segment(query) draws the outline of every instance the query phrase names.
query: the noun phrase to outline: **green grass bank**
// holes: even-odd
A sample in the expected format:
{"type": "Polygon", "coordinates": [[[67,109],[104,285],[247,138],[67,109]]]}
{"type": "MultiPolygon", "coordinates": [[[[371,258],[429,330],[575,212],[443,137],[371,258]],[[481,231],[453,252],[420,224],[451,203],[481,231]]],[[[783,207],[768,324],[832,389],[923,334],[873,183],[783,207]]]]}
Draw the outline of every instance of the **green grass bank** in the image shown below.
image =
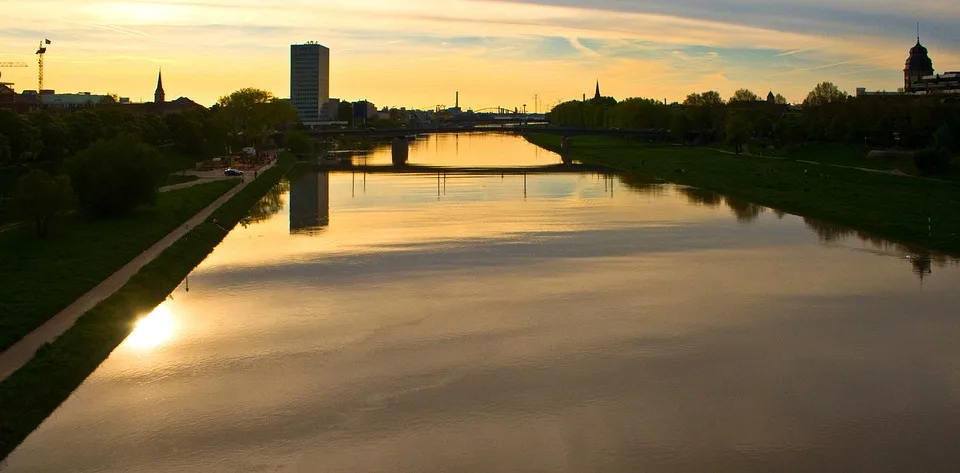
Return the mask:
{"type": "MultiPolygon", "coordinates": [[[[798,162],[794,160],[739,156],[703,148],[648,144],[625,138],[598,136],[579,136],[572,138],[573,147],[566,154],[583,163],[605,165],[615,169],[718,192],[779,210],[843,225],[898,242],[960,256],[960,184],[798,162]],[[932,223],[932,234],[928,234],[928,217],[932,223]]],[[[560,154],[560,136],[549,134],[525,134],[527,141],[560,154]]],[[[807,154],[804,158],[815,158],[816,154],[807,154]]]]}
{"type": "Polygon", "coordinates": [[[0,351],[5,350],[98,284],[139,254],[151,246],[236,185],[237,180],[222,180],[160,194],[156,205],[127,218],[115,219],[92,219],[75,213],[52,222],[50,235],[44,239],[38,239],[31,224],[0,233],[0,314],[0,351]]]}
{"type": "Polygon", "coordinates": [[[135,321],[163,301],[197,265],[201,263],[226,234],[220,227],[233,228],[249,210],[294,164],[293,156],[283,155],[275,167],[265,172],[222,206],[204,223],[196,227],[139,272],[120,290],[81,317],[76,325],[53,343],[41,348],[30,362],[0,384],[0,459],[5,458],[92,373],[133,329],[135,321]],[[211,223],[216,218],[219,226],[211,223]]]}

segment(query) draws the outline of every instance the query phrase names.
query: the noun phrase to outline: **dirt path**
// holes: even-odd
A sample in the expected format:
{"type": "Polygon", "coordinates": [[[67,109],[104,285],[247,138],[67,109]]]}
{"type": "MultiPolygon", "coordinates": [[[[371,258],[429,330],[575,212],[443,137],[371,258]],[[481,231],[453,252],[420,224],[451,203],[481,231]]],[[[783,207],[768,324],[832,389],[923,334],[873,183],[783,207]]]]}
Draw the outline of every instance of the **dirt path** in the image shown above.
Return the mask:
{"type": "MultiPolygon", "coordinates": [[[[139,270],[152,261],[197,225],[203,222],[215,211],[249,183],[252,179],[246,178],[244,182],[236,186],[188,220],[183,224],[129,262],[99,284],[5,351],[0,354],[0,381],[4,380],[32,359],[36,351],[45,344],[51,343],[73,326],[80,317],[124,286],[139,270]]],[[[274,165],[275,161],[259,169],[260,174],[274,165]]]]}

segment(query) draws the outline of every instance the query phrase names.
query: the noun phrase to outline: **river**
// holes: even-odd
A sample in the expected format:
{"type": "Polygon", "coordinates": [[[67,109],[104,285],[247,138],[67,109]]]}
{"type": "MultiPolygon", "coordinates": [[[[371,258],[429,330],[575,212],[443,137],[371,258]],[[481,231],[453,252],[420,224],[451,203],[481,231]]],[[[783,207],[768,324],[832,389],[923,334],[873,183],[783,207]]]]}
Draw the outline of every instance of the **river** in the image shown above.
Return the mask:
{"type": "MultiPolygon", "coordinates": [[[[960,460],[960,269],[956,262],[830,225],[698,190],[626,176],[579,174],[457,176],[329,173],[299,168],[272,191],[163,304],[142,318],[131,335],[7,460],[4,472],[214,472],[253,471],[360,472],[712,472],[953,471],[960,460]]],[[[560,158],[511,135],[467,134],[426,137],[411,145],[411,164],[513,166],[560,163],[560,158]]],[[[390,150],[381,146],[358,161],[390,163],[390,150]]]]}

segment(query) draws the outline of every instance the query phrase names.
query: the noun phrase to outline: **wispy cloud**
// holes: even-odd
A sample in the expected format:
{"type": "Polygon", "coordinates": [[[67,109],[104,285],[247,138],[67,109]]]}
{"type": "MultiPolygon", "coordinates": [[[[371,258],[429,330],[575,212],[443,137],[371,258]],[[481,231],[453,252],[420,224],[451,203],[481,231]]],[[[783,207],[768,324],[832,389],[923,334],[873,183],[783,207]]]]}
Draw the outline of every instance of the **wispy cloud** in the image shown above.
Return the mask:
{"type": "Polygon", "coordinates": [[[577,38],[573,37],[574,38],[567,38],[571,45],[578,51],[588,56],[593,57],[600,57],[601,55],[597,52],[591,49],[586,46],[577,38]]]}
{"type": "MultiPolygon", "coordinates": [[[[283,95],[289,87],[287,73],[290,43],[316,40],[332,48],[332,93],[338,96],[414,106],[432,106],[454,89],[478,103],[467,106],[521,104],[532,96],[574,98],[592,90],[593,80],[599,76],[605,94],[680,99],[689,92],[716,89],[725,95],[740,87],[773,89],[795,99],[804,96],[816,82],[834,79],[845,89],[859,87],[895,89],[903,77],[899,71],[911,43],[915,16],[924,16],[925,39],[940,68],[960,68],[960,31],[952,27],[960,18],[955,8],[942,0],[915,0],[909,4],[885,0],[555,0],[288,0],[282,8],[261,0],[34,0],[5,3],[0,29],[7,60],[32,61],[37,39],[48,36],[56,40],[48,57],[48,82],[63,90],[97,90],[103,87],[131,96],[152,92],[155,66],[164,63],[165,86],[207,104],[232,88],[257,85],[283,95]],[[69,62],[89,65],[82,69],[64,66],[69,62]],[[137,59],[120,64],[116,57],[137,59]]],[[[35,71],[14,68],[3,76],[27,85],[35,81],[35,71]]]]}

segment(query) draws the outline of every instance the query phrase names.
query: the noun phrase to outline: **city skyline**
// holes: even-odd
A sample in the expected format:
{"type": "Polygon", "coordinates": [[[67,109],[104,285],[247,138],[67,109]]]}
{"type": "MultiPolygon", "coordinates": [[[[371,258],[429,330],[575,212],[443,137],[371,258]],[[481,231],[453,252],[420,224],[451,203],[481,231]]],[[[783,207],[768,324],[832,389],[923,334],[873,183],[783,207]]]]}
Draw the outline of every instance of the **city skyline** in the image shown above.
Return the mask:
{"type": "Polygon", "coordinates": [[[45,37],[55,41],[46,55],[45,74],[47,86],[61,92],[115,93],[139,101],[151,101],[158,67],[163,67],[168,100],[185,95],[206,106],[241,86],[263,88],[282,98],[289,95],[289,45],[314,40],[330,48],[330,96],[350,100],[367,99],[379,105],[417,107],[452,106],[455,91],[460,91],[463,109],[526,105],[533,112],[535,94],[541,99],[540,112],[557,102],[592,94],[594,82],[599,78],[604,94],[622,98],[637,96],[678,101],[691,91],[718,90],[725,99],[742,86],[765,96],[769,89],[798,103],[817,82],[830,80],[852,94],[857,86],[880,91],[902,87],[902,67],[913,41],[915,21],[921,19],[921,34],[938,71],[960,70],[960,34],[950,28],[960,15],[939,1],[921,0],[904,6],[883,0],[863,0],[839,7],[825,1],[694,0],[630,2],[570,0],[425,0],[408,2],[327,0],[319,2],[293,1],[280,10],[247,0],[92,1],[81,4],[59,0],[38,0],[29,4],[5,5],[0,61],[28,61],[30,68],[3,70],[3,80],[16,83],[17,90],[36,89],[35,45],[45,37]]]}

